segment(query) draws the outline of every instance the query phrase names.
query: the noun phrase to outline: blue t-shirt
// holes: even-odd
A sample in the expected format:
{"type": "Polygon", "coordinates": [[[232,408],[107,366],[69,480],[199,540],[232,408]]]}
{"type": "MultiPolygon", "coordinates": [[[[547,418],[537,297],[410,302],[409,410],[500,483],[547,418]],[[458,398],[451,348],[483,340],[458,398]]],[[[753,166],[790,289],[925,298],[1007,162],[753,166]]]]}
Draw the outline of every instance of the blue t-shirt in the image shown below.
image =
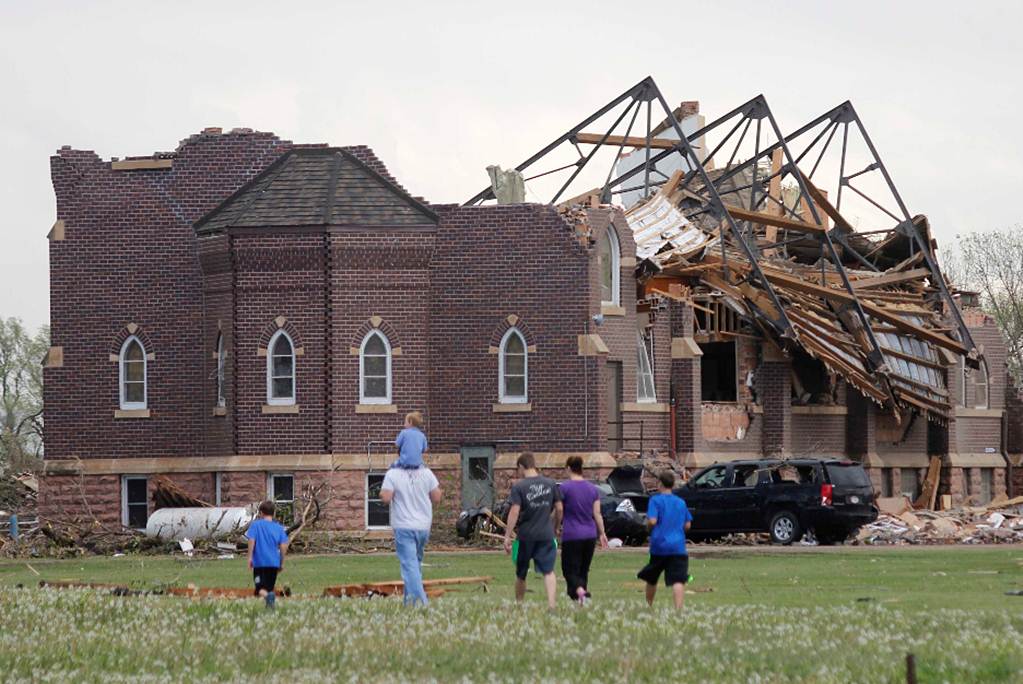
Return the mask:
{"type": "Polygon", "coordinates": [[[650,555],[687,555],[684,524],[693,520],[684,500],[676,495],[659,493],[650,498],[648,504],[647,517],[656,519],[656,523],[650,534],[650,555]]]}
{"type": "Polygon", "coordinates": [[[427,438],[420,429],[412,427],[402,429],[394,442],[399,449],[399,459],[395,463],[393,467],[408,469],[415,469],[423,466],[423,454],[428,448],[427,438]]]}
{"type": "Polygon", "coordinates": [[[252,522],[246,532],[246,538],[254,541],[255,545],[253,556],[253,568],[279,568],[281,564],[281,555],[279,545],[288,541],[286,530],[281,524],[275,521],[261,518],[252,522]]]}

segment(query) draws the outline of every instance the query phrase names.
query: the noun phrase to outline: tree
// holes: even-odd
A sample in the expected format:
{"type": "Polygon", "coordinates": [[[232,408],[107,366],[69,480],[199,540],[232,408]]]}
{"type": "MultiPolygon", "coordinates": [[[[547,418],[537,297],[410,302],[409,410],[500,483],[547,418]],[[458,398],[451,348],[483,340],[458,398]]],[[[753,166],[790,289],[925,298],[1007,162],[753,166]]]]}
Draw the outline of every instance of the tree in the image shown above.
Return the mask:
{"type": "Polygon", "coordinates": [[[49,346],[49,330],[45,325],[32,337],[18,318],[0,319],[0,473],[34,468],[38,467],[43,452],[42,413],[43,406],[42,383],[42,362],[49,346]]]}
{"type": "Polygon", "coordinates": [[[943,271],[957,288],[980,293],[982,309],[992,315],[1006,339],[1008,369],[1019,384],[1023,377],[1023,242],[1022,225],[1014,228],[957,236],[958,244],[943,261],[943,271]]]}

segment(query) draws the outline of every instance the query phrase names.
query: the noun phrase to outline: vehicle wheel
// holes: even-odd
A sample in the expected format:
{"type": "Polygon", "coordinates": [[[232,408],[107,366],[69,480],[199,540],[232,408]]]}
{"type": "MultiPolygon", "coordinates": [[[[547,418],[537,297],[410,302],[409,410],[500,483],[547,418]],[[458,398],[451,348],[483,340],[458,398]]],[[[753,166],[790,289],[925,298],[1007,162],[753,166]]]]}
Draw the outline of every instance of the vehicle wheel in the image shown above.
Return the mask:
{"type": "Polygon", "coordinates": [[[799,540],[802,536],[802,531],[797,517],[793,512],[784,510],[775,514],[772,518],[769,525],[769,530],[772,542],[776,544],[787,545],[791,544],[799,540]]]}

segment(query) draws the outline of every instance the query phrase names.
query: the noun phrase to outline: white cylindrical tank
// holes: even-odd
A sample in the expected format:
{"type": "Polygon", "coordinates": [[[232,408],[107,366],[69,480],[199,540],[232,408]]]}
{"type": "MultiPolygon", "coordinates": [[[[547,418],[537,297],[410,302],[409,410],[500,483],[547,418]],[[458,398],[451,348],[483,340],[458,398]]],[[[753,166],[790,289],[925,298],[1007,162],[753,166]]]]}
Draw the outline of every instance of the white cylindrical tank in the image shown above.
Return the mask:
{"type": "Polygon", "coordinates": [[[208,508],[165,508],[157,510],[149,517],[145,532],[147,536],[171,541],[208,539],[222,537],[238,533],[246,527],[253,519],[253,512],[250,508],[240,507],[210,507],[208,508]]]}

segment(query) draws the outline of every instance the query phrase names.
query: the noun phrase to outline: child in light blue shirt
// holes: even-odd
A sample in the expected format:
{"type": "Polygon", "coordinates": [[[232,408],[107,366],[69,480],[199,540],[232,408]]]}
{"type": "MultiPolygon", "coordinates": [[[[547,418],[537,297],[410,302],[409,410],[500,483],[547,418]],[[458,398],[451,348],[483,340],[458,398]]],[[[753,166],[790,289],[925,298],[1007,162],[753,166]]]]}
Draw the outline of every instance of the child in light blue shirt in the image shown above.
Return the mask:
{"type": "Polygon", "coordinates": [[[406,415],[404,427],[398,435],[395,442],[399,450],[399,458],[390,467],[412,470],[420,468],[424,465],[423,454],[428,448],[427,439],[421,428],[423,424],[422,414],[417,410],[406,415]]]}

